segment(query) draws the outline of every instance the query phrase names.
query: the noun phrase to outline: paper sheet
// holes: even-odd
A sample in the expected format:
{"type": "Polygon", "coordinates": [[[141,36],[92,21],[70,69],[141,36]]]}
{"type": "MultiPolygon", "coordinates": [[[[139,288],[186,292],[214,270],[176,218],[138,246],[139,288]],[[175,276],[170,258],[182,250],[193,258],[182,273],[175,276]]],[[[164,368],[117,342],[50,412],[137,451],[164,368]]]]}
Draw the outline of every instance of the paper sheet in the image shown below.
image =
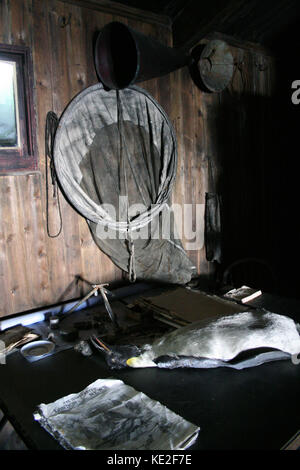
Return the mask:
{"type": "Polygon", "coordinates": [[[39,405],[34,417],[50,434],[56,438],[65,449],[92,450],[183,450],[193,444],[197,438],[200,428],[182,418],[158,402],[151,399],[144,394],[116,379],[99,379],[79,393],[69,395],[49,404],[43,404],[39,405]]]}

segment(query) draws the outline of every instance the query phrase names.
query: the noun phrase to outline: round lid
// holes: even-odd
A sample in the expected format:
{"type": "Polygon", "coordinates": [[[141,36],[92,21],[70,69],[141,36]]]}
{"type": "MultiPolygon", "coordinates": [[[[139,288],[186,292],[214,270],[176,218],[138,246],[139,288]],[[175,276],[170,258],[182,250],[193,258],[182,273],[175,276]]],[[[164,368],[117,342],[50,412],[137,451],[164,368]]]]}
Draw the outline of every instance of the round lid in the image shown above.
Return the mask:
{"type": "Polygon", "coordinates": [[[201,78],[206,88],[212,92],[222,92],[228,85],[232,78],[234,70],[234,60],[229,47],[225,42],[218,40],[212,40],[204,48],[201,54],[198,66],[201,78]]]}

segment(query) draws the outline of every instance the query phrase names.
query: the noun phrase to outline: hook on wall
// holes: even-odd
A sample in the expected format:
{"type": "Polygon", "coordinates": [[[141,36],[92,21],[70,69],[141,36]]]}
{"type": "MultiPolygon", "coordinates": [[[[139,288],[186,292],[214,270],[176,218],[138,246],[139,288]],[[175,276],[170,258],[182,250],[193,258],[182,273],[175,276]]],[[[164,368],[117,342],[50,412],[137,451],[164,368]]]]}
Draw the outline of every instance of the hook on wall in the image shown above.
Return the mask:
{"type": "Polygon", "coordinates": [[[72,15],[73,14],[69,13],[68,17],[64,16],[59,16],[58,21],[58,23],[61,28],[65,28],[66,26],[71,24],[71,19],[72,15]]]}
{"type": "Polygon", "coordinates": [[[256,68],[261,72],[265,71],[267,70],[269,66],[269,62],[267,57],[265,55],[256,53],[254,56],[255,64],[256,68]]]}

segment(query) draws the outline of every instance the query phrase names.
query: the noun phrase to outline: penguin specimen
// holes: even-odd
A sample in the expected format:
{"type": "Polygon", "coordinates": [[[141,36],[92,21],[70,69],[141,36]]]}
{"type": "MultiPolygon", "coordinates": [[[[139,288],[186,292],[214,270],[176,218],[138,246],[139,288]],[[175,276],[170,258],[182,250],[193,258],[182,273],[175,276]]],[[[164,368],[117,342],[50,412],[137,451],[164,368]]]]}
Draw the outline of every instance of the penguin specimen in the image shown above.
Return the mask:
{"type": "Polygon", "coordinates": [[[95,348],[103,354],[109,367],[113,369],[128,367],[136,368],[155,367],[172,369],[177,368],[204,368],[227,367],[239,369],[256,366],[269,361],[287,359],[300,353],[300,345],[299,326],[291,318],[264,310],[237,313],[230,316],[225,316],[216,320],[204,322],[200,321],[188,325],[166,334],[154,341],[152,345],[147,344],[139,348],[133,345],[108,345],[94,335],[90,339],[95,348]]]}

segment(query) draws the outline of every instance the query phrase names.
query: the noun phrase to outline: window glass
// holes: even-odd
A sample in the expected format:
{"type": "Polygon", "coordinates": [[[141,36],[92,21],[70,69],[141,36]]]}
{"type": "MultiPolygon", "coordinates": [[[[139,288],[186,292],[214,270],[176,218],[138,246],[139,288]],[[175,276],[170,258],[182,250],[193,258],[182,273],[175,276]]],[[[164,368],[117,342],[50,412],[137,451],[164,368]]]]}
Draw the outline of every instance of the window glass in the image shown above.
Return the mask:
{"type": "Polygon", "coordinates": [[[0,60],[0,148],[14,148],[18,147],[19,138],[18,137],[18,123],[16,77],[16,63],[7,61],[0,60]]]}
{"type": "Polygon", "coordinates": [[[24,46],[4,44],[0,44],[0,176],[17,172],[30,171],[36,171],[38,167],[35,129],[34,96],[33,98],[34,80],[32,58],[30,49],[24,46]]]}

